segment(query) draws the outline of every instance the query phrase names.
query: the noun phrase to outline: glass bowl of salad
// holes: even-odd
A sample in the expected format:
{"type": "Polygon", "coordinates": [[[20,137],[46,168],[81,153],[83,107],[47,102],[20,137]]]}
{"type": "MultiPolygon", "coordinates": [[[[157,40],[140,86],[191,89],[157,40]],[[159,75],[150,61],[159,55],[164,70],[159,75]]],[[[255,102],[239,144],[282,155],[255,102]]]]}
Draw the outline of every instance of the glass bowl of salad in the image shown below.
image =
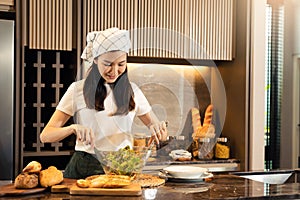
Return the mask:
{"type": "Polygon", "coordinates": [[[131,177],[135,177],[136,175],[141,173],[143,169],[146,164],[146,162],[149,157],[151,153],[151,149],[150,151],[148,147],[133,146],[133,147],[126,146],[126,147],[120,149],[116,151],[100,151],[95,148],[95,153],[97,158],[101,164],[106,175],[126,175],[131,177]]]}

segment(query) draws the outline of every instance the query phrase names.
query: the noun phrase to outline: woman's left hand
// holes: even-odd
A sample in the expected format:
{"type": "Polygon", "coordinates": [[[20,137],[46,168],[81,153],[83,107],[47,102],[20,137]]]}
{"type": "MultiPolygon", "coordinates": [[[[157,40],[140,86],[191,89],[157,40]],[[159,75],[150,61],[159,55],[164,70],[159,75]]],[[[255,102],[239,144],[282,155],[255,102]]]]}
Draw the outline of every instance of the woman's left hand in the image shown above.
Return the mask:
{"type": "Polygon", "coordinates": [[[168,134],[167,127],[167,123],[164,121],[163,121],[153,124],[150,125],[149,128],[151,132],[152,136],[149,141],[148,144],[149,146],[153,141],[154,139],[158,145],[159,143],[159,141],[165,141],[167,138],[168,134]]]}

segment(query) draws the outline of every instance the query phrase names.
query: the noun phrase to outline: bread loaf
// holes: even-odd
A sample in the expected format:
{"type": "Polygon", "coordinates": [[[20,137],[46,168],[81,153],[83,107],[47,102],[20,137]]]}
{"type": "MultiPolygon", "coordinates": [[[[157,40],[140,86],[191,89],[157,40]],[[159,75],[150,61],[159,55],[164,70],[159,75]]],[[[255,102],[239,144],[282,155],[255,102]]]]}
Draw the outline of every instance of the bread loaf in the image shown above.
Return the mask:
{"type": "Polygon", "coordinates": [[[18,175],[15,180],[14,183],[15,188],[22,189],[34,188],[38,186],[39,183],[38,176],[37,174],[22,173],[18,175]]]}
{"type": "Polygon", "coordinates": [[[63,180],[63,173],[55,167],[53,166],[51,166],[47,168],[49,169],[42,170],[39,175],[40,183],[41,186],[43,187],[47,187],[55,185],[61,183],[63,180]]]}

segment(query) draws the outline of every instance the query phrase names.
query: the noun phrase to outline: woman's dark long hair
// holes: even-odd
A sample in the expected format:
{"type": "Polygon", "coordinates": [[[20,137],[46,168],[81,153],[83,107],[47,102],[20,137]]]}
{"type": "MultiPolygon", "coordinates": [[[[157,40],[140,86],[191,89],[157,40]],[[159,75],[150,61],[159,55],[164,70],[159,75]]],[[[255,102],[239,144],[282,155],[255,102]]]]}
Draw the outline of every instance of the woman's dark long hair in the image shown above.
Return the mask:
{"type": "MultiPolygon", "coordinates": [[[[105,79],[101,76],[99,72],[98,67],[94,62],[89,70],[89,71],[85,81],[83,89],[83,93],[86,104],[88,108],[93,109],[100,111],[104,110],[104,101],[107,95],[107,91],[105,85],[105,79]]],[[[112,89],[115,101],[117,107],[117,111],[112,115],[126,115],[130,111],[135,108],[135,103],[133,98],[134,96],[133,90],[129,81],[128,77],[127,66],[125,71],[113,84],[109,84],[112,89]]]]}

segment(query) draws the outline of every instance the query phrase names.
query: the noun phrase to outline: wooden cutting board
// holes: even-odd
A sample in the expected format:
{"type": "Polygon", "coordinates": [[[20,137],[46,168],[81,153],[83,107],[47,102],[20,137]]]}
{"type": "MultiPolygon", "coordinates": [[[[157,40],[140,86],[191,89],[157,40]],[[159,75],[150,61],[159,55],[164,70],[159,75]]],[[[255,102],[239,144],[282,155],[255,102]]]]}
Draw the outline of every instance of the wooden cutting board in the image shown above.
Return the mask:
{"type": "Polygon", "coordinates": [[[119,188],[81,188],[76,185],[76,184],[71,187],[70,190],[70,194],[73,195],[100,195],[119,196],[138,196],[142,195],[142,190],[140,185],[138,184],[134,184],[134,183],[130,185],[125,187],[119,188]]]}
{"type": "Polygon", "coordinates": [[[68,193],[70,192],[70,188],[75,184],[76,184],[76,179],[74,179],[64,178],[63,182],[58,185],[55,185],[51,187],[51,192],[54,193],[68,193]]]}
{"type": "Polygon", "coordinates": [[[0,186],[0,196],[11,196],[24,195],[37,193],[45,191],[48,188],[40,188],[42,187],[37,188],[27,189],[16,189],[14,185],[15,184],[10,184],[6,185],[0,186]]]}

